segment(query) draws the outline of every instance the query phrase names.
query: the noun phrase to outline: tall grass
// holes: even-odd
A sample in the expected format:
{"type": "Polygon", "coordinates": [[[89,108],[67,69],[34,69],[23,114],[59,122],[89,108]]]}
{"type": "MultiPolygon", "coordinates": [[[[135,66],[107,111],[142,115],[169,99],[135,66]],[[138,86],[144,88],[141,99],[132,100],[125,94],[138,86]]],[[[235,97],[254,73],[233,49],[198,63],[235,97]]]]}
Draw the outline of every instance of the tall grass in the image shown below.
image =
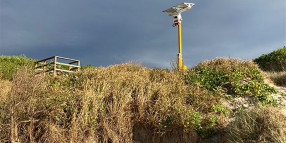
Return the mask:
{"type": "Polygon", "coordinates": [[[281,71],[283,72],[266,72],[266,73],[268,76],[276,85],[281,86],[286,86],[286,71],[281,71]]]}
{"type": "Polygon", "coordinates": [[[261,108],[250,109],[252,110],[244,111],[240,112],[233,122],[227,127],[225,138],[225,142],[234,143],[249,143],[253,142],[260,143],[285,143],[286,141],[286,119],[285,115],[282,115],[281,111],[277,110],[276,108],[270,107],[259,107],[261,108]]]}
{"type": "MultiPolygon", "coordinates": [[[[201,138],[207,138],[212,136],[224,129],[225,120],[229,120],[230,110],[222,106],[221,99],[228,99],[228,90],[233,88],[246,87],[243,85],[263,84],[263,77],[255,64],[248,62],[235,59],[215,59],[213,60],[204,62],[190,70],[184,75],[178,72],[165,69],[150,69],[137,64],[124,64],[107,67],[88,68],[76,73],[54,77],[37,75],[35,77],[31,71],[26,68],[16,71],[11,80],[0,80],[0,142],[131,142],[135,141],[148,142],[165,142],[169,140],[173,142],[196,142],[201,138]],[[238,85],[232,84],[238,82],[238,85]],[[224,85],[230,85],[230,88],[224,85]]],[[[266,87],[257,85],[252,88],[245,88],[240,92],[234,93],[232,97],[241,96],[256,97],[258,93],[269,93],[267,85],[266,87]]]]}
{"type": "Polygon", "coordinates": [[[8,96],[7,100],[1,100],[1,104],[4,105],[1,114],[1,124],[5,130],[1,130],[1,137],[2,141],[8,140],[13,141],[30,142],[34,141],[41,142],[79,142],[89,140],[99,142],[132,142],[133,138],[133,126],[142,124],[152,130],[152,134],[158,134],[158,139],[152,139],[159,141],[163,134],[172,131],[174,128],[183,130],[188,128],[194,141],[198,138],[192,129],[193,124],[186,124],[193,120],[193,107],[185,103],[185,96],[187,93],[187,87],[179,74],[176,74],[168,70],[149,69],[135,65],[125,64],[123,65],[117,65],[106,68],[91,68],[70,76],[46,77],[35,77],[23,71],[17,72],[14,76],[12,82],[12,87],[8,94],[1,93],[2,96],[8,96]]]}

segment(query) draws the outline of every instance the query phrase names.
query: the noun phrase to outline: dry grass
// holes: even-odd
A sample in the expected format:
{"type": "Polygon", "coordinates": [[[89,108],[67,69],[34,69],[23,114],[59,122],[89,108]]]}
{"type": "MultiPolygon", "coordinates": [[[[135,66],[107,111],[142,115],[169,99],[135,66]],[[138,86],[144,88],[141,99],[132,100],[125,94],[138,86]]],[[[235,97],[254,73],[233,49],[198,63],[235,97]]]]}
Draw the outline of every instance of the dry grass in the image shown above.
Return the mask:
{"type": "Polygon", "coordinates": [[[9,97],[6,95],[10,92],[12,84],[10,81],[6,80],[1,80],[0,78],[0,100],[8,100],[5,98],[9,97]]]}
{"type": "Polygon", "coordinates": [[[179,75],[166,70],[144,68],[137,65],[124,64],[126,65],[117,65],[106,68],[100,68],[87,70],[80,74],[78,78],[86,82],[82,85],[77,83],[78,88],[84,92],[85,96],[82,100],[83,108],[81,113],[85,119],[86,123],[94,121],[89,116],[96,117],[94,130],[102,132],[100,133],[97,138],[106,138],[105,141],[111,140],[117,142],[132,142],[133,125],[144,123],[144,125],[148,125],[150,129],[154,129],[154,133],[170,129],[171,127],[180,126],[184,126],[184,119],[193,111],[192,107],[185,104],[184,96],[187,94],[187,88],[179,75]],[[94,110],[89,111],[88,107],[94,110]]]}
{"type": "Polygon", "coordinates": [[[193,141],[198,138],[192,129],[194,128],[192,124],[188,124],[192,121],[193,107],[185,102],[185,97],[187,94],[187,87],[180,75],[167,70],[155,69],[148,69],[138,65],[126,64],[121,65],[116,65],[106,68],[91,68],[77,74],[72,75],[68,77],[64,76],[54,77],[35,77],[31,75],[25,70],[15,74],[12,81],[12,90],[6,95],[6,100],[0,101],[5,107],[2,111],[1,125],[6,125],[4,129],[0,131],[1,137],[1,141],[40,142],[80,142],[84,141],[107,142],[132,142],[134,126],[143,124],[153,134],[163,135],[171,131],[176,128],[181,128],[185,133],[192,132],[193,141]]]}
{"type": "Polygon", "coordinates": [[[281,86],[286,86],[286,72],[284,71],[282,72],[266,72],[267,75],[276,85],[281,86]]]}
{"type": "MultiPolygon", "coordinates": [[[[214,130],[220,130],[224,120],[228,118],[228,114],[225,113],[226,109],[220,106],[220,99],[225,97],[222,91],[213,92],[208,90],[197,83],[186,84],[185,76],[178,72],[165,69],[149,69],[137,64],[123,64],[106,67],[88,68],[80,72],[68,75],[53,77],[34,76],[26,69],[18,71],[13,77],[12,81],[0,81],[0,103],[0,142],[101,142],[132,142],[136,140],[146,142],[165,142],[170,139],[173,142],[194,142],[198,141],[200,137],[197,132],[203,137],[215,134],[214,130]]],[[[234,59],[217,59],[202,63],[198,66],[207,66],[225,71],[234,71],[238,68],[245,67],[258,67],[254,64],[234,59]]]]}
{"type": "Polygon", "coordinates": [[[242,111],[237,117],[236,115],[235,121],[228,126],[227,129],[225,137],[225,142],[234,143],[266,143],[264,142],[271,143],[285,143],[286,141],[286,118],[278,109],[271,107],[260,107],[262,108],[258,108],[252,109],[248,111],[242,111]]]}
{"type": "Polygon", "coordinates": [[[259,70],[259,68],[257,64],[256,64],[252,61],[248,60],[244,60],[232,58],[214,58],[216,59],[208,60],[204,61],[198,64],[197,66],[193,67],[193,69],[201,68],[203,67],[207,67],[211,69],[216,69],[214,70],[222,71],[227,73],[228,72],[232,72],[238,69],[255,69],[259,70]]]}

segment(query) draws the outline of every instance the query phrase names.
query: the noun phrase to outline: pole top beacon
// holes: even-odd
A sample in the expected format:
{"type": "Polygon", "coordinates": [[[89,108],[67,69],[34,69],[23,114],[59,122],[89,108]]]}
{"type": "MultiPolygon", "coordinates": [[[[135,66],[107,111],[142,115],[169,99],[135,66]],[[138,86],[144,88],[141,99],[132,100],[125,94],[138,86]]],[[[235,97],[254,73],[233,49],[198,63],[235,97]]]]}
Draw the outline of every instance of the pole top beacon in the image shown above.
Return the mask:
{"type": "Polygon", "coordinates": [[[178,5],[177,5],[163,11],[164,12],[168,14],[168,15],[173,17],[173,25],[176,26],[179,24],[177,23],[181,23],[182,19],[181,13],[186,11],[192,8],[192,6],[196,5],[193,3],[182,3],[178,5]]]}

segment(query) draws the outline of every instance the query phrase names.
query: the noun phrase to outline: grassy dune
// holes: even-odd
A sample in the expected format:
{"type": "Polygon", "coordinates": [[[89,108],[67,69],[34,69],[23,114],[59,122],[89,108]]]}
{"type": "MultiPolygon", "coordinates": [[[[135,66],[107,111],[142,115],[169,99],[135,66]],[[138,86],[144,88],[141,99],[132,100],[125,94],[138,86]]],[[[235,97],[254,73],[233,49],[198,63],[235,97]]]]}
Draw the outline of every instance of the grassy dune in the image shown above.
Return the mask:
{"type": "Polygon", "coordinates": [[[55,77],[49,76],[34,76],[29,66],[16,71],[10,80],[3,73],[0,82],[0,142],[111,142],[192,142],[207,141],[214,137],[220,137],[215,140],[219,142],[260,141],[274,141],[281,142],[285,141],[285,117],[278,112],[271,112],[275,118],[271,118],[272,124],[268,128],[267,136],[259,136],[263,128],[256,128],[254,122],[263,125],[269,122],[247,121],[253,119],[268,118],[268,114],[260,113],[279,105],[270,95],[278,91],[264,83],[262,74],[257,65],[250,61],[244,61],[236,59],[227,59],[221,58],[203,62],[183,74],[179,72],[166,69],[150,69],[137,64],[124,64],[107,67],[89,67],[77,73],[55,77]],[[260,111],[254,115],[252,110],[241,107],[233,109],[223,105],[225,101],[231,101],[238,97],[253,99],[257,105],[255,111],[260,111]],[[254,132],[249,133],[240,132],[246,129],[240,125],[243,120],[243,125],[255,128],[254,132]],[[252,138],[255,134],[260,138],[252,138]],[[224,132],[230,129],[234,132],[224,132]]]}
{"type": "Polygon", "coordinates": [[[277,85],[282,86],[286,86],[286,73],[285,75],[286,67],[286,48],[284,45],[284,47],[267,54],[264,54],[254,60],[254,62],[258,64],[260,68],[264,70],[273,82],[277,85]]]}

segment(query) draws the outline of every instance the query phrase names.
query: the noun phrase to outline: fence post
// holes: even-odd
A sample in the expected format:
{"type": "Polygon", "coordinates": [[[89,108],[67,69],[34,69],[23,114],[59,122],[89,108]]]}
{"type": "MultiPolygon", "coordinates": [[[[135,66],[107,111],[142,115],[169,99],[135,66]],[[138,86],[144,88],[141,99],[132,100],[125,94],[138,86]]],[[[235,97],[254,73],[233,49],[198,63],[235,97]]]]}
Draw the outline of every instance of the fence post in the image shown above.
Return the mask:
{"type": "Polygon", "coordinates": [[[55,77],[57,73],[56,72],[56,68],[57,56],[54,56],[54,70],[53,68],[54,72],[53,74],[54,74],[55,77]]]}
{"type": "Polygon", "coordinates": [[[34,73],[35,75],[37,73],[37,69],[36,69],[38,64],[36,63],[35,62],[34,73]]]}
{"type": "Polygon", "coordinates": [[[79,66],[78,69],[79,72],[80,70],[80,61],[78,61],[77,66],[79,66]]]}
{"type": "Polygon", "coordinates": [[[42,71],[45,77],[46,69],[46,62],[45,60],[43,66],[44,64],[43,69],[43,71],[42,71]]]}

